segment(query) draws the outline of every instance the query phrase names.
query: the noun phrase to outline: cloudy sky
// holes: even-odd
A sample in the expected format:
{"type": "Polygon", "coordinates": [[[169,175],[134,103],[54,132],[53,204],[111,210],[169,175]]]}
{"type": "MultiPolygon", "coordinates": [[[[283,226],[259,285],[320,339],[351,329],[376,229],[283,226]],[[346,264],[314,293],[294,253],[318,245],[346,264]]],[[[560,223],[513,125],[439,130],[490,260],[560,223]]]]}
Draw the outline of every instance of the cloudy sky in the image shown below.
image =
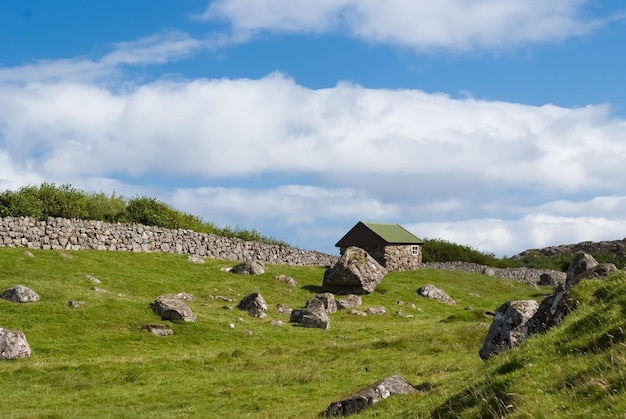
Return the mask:
{"type": "Polygon", "coordinates": [[[626,5],[616,0],[385,0],[119,0],[97,1],[1,0],[0,5],[0,189],[14,189],[43,182],[66,183],[93,192],[151,196],[221,226],[252,229],[303,248],[336,253],[334,245],[358,220],[399,223],[421,238],[442,238],[504,257],[532,248],[591,240],[614,240],[626,237],[626,5]]]}

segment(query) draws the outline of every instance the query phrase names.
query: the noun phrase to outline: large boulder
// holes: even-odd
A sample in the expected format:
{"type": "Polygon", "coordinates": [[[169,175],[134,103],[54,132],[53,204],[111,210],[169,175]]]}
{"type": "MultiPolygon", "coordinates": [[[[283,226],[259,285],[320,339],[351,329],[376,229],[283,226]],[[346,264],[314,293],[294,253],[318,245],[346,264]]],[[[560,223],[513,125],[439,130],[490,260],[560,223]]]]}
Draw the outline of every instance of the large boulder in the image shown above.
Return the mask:
{"type": "Polygon", "coordinates": [[[578,252],[575,256],[573,260],[569,265],[566,274],[565,288],[568,290],[572,288],[576,284],[582,280],[582,274],[586,271],[600,264],[594,259],[594,257],[586,253],[582,252],[578,252]]]}
{"type": "Polygon", "coordinates": [[[0,359],[4,359],[9,360],[31,356],[31,349],[23,332],[19,330],[11,330],[0,327],[0,359]]]}
{"type": "Polygon", "coordinates": [[[16,303],[22,303],[39,301],[40,297],[36,292],[29,288],[25,286],[21,285],[17,285],[12,288],[6,290],[2,293],[1,297],[6,300],[16,303]]]}
{"type": "Polygon", "coordinates": [[[157,297],[151,306],[155,314],[159,315],[162,320],[177,321],[193,322],[196,320],[196,316],[185,302],[180,296],[172,294],[167,294],[157,297]]]}
{"type": "Polygon", "coordinates": [[[247,261],[239,264],[234,267],[229,271],[236,274],[245,275],[259,275],[265,273],[263,262],[259,261],[247,261]]]}
{"type": "Polygon", "coordinates": [[[323,289],[334,294],[346,295],[349,294],[355,294],[359,295],[372,293],[387,274],[387,270],[381,265],[363,249],[356,247],[348,247],[335,265],[325,271],[323,283],[323,289]]]}
{"type": "Polygon", "coordinates": [[[366,387],[347,397],[335,402],[331,403],[328,407],[322,414],[323,416],[330,417],[346,416],[352,414],[358,413],[370,406],[393,395],[400,394],[411,394],[417,392],[416,388],[400,375],[395,375],[386,378],[366,387]]]}
{"type": "Polygon", "coordinates": [[[496,310],[493,321],[491,325],[483,345],[479,352],[480,357],[484,360],[490,359],[490,357],[520,344],[525,340],[528,334],[528,329],[527,324],[529,320],[536,312],[539,306],[535,300],[518,300],[504,303],[496,310]]]}
{"type": "Polygon", "coordinates": [[[429,299],[431,299],[447,304],[452,305],[456,304],[455,300],[450,297],[447,293],[431,284],[429,284],[419,288],[417,292],[419,295],[429,299]]]}
{"type": "Polygon", "coordinates": [[[262,318],[266,317],[266,313],[268,306],[261,294],[257,293],[253,293],[246,296],[238,303],[237,308],[248,313],[249,316],[258,318],[262,318]]]}
{"type": "Polygon", "coordinates": [[[565,290],[562,285],[558,285],[555,289],[553,294],[547,297],[542,301],[534,315],[528,320],[527,327],[527,333],[529,337],[535,334],[541,334],[556,326],[562,322],[563,318],[567,316],[575,307],[575,302],[569,298],[569,292],[565,290]]]}

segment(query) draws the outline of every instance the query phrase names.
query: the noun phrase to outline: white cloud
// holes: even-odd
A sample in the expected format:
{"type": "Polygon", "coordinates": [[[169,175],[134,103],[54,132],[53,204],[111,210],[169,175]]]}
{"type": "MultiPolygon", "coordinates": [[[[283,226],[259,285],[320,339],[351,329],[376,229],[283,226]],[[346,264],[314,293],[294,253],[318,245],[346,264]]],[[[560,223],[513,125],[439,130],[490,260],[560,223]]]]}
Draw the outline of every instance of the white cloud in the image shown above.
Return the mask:
{"type": "Polygon", "coordinates": [[[264,31],[295,33],[315,33],[342,30],[355,37],[377,43],[387,43],[406,46],[419,50],[429,50],[441,48],[452,50],[467,50],[475,48],[499,48],[526,43],[559,40],[587,33],[602,23],[585,17],[585,10],[588,0],[556,0],[552,1],[534,0],[441,0],[434,2],[418,2],[411,0],[390,0],[383,2],[376,0],[301,0],[297,2],[289,0],[218,0],[211,3],[207,10],[198,18],[206,20],[223,20],[229,22],[237,32],[246,33],[264,31]]]}
{"type": "Polygon", "coordinates": [[[253,176],[271,172],[289,175],[313,175],[344,186],[361,187],[364,180],[383,194],[418,194],[438,188],[440,202],[481,193],[487,194],[512,188],[556,192],[623,191],[625,187],[617,173],[622,173],[626,144],[621,140],[626,122],[611,117],[609,108],[601,105],[572,110],[549,105],[540,107],[451,97],[414,90],[368,89],[343,83],[331,89],[311,90],[282,75],[274,74],[259,80],[197,80],[186,82],[154,82],[130,91],[116,92],[89,84],[57,82],[30,84],[26,86],[0,85],[0,125],[6,148],[18,159],[33,155],[33,163],[49,176],[102,176],[112,172],[144,177],[152,173],[210,179],[253,176]]]}

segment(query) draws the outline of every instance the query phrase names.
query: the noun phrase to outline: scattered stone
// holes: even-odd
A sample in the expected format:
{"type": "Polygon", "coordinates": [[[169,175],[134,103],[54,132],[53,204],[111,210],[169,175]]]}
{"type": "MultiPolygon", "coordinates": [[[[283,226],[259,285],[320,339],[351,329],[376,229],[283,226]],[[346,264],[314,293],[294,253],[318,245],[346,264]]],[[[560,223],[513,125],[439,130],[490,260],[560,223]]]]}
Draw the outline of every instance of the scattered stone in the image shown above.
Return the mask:
{"type": "Polygon", "coordinates": [[[426,298],[432,299],[446,304],[453,305],[455,304],[455,300],[450,297],[447,293],[431,284],[428,284],[418,289],[418,294],[426,298]]]}
{"type": "Polygon", "coordinates": [[[368,308],[366,311],[367,314],[374,315],[382,315],[386,313],[386,309],[383,307],[374,307],[372,308],[368,308]]]}
{"type": "Polygon", "coordinates": [[[219,271],[226,272],[230,272],[232,271],[232,267],[223,267],[219,269],[221,270],[219,271]]]}
{"type": "Polygon", "coordinates": [[[468,295],[473,297],[476,298],[481,298],[481,296],[479,294],[475,293],[469,293],[468,295]]]}
{"type": "Polygon", "coordinates": [[[292,277],[281,274],[274,277],[274,279],[280,282],[283,282],[290,286],[294,287],[297,286],[297,283],[292,277]]]}
{"type": "Polygon", "coordinates": [[[417,392],[416,388],[409,383],[402,376],[396,375],[388,377],[362,389],[351,395],[341,400],[331,403],[327,409],[322,414],[322,416],[330,417],[345,416],[358,413],[376,403],[393,395],[400,394],[411,394],[417,392]]]}
{"type": "Polygon", "coordinates": [[[109,291],[94,286],[90,288],[90,290],[100,293],[109,293],[109,291]]]}
{"type": "Polygon", "coordinates": [[[227,310],[231,310],[235,309],[231,306],[226,305],[221,307],[223,308],[221,309],[227,310]]]}
{"type": "Polygon", "coordinates": [[[348,309],[360,306],[362,303],[362,299],[359,295],[351,294],[342,299],[336,301],[338,310],[339,309],[348,309]]]}
{"type": "Polygon", "coordinates": [[[25,256],[28,257],[33,258],[35,257],[33,253],[31,251],[27,250],[24,253],[25,256]]]}
{"type": "Polygon", "coordinates": [[[245,297],[241,300],[237,306],[237,308],[243,311],[248,311],[249,316],[253,317],[262,318],[266,317],[266,312],[268,308],[267,304],[261,294],[257,293],[253,293],[245,297]]]}
{"type": "Polygon", "coordinates": [[[159,315],[162,320],[177,321],[193,322],[196,320],[196,316],[185,302],[176,295],[167,294],[157,297],[151,306],[155,314],[159,315]]]}
{"type": "Polygon", "coordinates": [[[330,329],[330,321],[328,315],[324,312],[317,312],[309,314],[304,314],[301,319],[299,323],[302,326],[308,328],[318,328],[326,330],[330,329]]]}
{"type": "Polygon", "coordinates": [[[529,320],[536,312],[539,306],[537,302],[533,300],[520,300],[507,302],[502,305],[496,310],[493,321],[490,327],[483,345],[479,352],[481,359],[486,360],[492,356],[518,345],[524,341],[528,334],[528,328],[527,324],[529,320]]]}
{"type": "Polygon", "coordinates": [[[71,308],[77,308],[81,307],[86,303],[83,301],[78,301],[72,300],[68,302],[68,306],[71,308]]]}
{"type": "Polygon", "coordinates": [[[352,309],[348,311],[348,314],[352,315],[363,316],[367,316],[367,313],[364,312],[356,309],[352,309]]]}
{"type": "Polygon", "coordinates": [[[192,255],[189,255],[188,257],[188,261],[195,264],[203,264],[205,263],[205,259],[201,256],[196,254],[192,255]]]}
{"type": "Polygon", "coordinates": [[[465,311],[469,311],[473,310],[473,307],[471,305],[467,305],[464,309],[465,311]]]}
{"type": "Polygon", "coordinates": [[[243,262],[235,266],[231,270],[231,272],[242,275],[259,275],[265,273],[263,262],[259,261],[246,261],[248,262],[243,262]]]}
{"type": "Polygon", "coordinates": [[[280,303],[276,305],[276,309],[278,313],[283,314],[290,314],[292,311],[292,309],[285,305],[280,303]]]}
{"type": "Polygon", "coordinates": [[[32,352],[24,334],[21,330],[13,330],[0,327],[0,359],[11,360],[30,356],[32,352]]]}
{"type": "Polygon", "coordinates": [[[172,329],[171,330],[171,326],[162,324],[147,324],[146,327],[150,333],[151,333],[157,336],[166,336],[171,335],[174,333],[172,329]]]}
{"type": "Polygon", "coordinates": [[[40,300],[39,296],[36,292],[29,288],[25,286],[21,285],[17,285],[12,288],[6,290],[2,293],[1,297],[2,299],[16,303],[20,303],[35,302],[40,300]]]}
{"type": "Polygon", "coordinates": [[[376,288],[387,274],[387,270],[363,249],[353,246],[346,249],[337,263],[332,267],[326,270],[324,275],[323,286],[324,290],[336,294],[346,295],[349,294],[369,294],[376,288]]]}
{"type": "Polygon", "coordinates": [[[84,277],[91,282],[95,284],[101,284],[101,281],[95,277],[89,274],[85,274],[84,277]]]}
{"type": "Polygon", "coordinates": [[[227,302],[231,302],[235,300],[234,299],[230,297],[218,295],[214,296],[213,295],[209,295],[208,299],[215,299],[227,302]]]}
{"type": "Polygon", "coordinates": [[[283,326],[284,324],[285,323],[280,320],[271,320],[270,323],[271,325],[278,326],[283,326]]]}
{"type": "Polygon", "coordinates": [[[229,323],[228,327],[232,329],[236,328],[235,327],[235,324],[233,323],[229,323]]]}
{"type": "Polygon", "coordinates": [[[305,305],[306,309],[316,310],[319,305],[320,309],[324,311],[328,314],[331,314],[337,311],[337,306],[334,295],[331,293],[323,293],[315,295],[308,300],[305,305]]]}

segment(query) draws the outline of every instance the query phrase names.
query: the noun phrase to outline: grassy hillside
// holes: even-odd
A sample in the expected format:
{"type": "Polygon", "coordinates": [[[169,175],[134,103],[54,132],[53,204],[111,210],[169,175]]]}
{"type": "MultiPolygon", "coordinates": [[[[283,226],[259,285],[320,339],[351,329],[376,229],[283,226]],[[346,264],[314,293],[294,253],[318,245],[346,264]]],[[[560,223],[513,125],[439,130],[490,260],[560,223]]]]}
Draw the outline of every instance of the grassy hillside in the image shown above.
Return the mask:
{"type": "Polygon", "coordinates": [[[387,315],[362,317],[340,312],[331,315],[331,330],[307,329],[287,324],[288,317],[273,310],[279,302],[296,309],[321,289],[323,268],[268,265],[265,274],[247,278],[219,270],[235,263],[208,259],[205,265],[190,264],[183,255],[81,251],[77,252],[33,251],[34,259],[25,255],[23,249],[0,248],[0,291],[21,283],[35,290],[43,297],[40,302],[19,305],[0,300],[0,326],[24,330],[34,354],[28,359],[0,362],[0,393],[5,417],[134,417],[313,418],[335,400],[387,376],[400,373],[421,390],[420,394],[387,399],[357,417],[466,417],[510,415],[514,417],[568,417],[590,411],[596,416],[609,416],[625,411],[624,382],[625,338],[622,328],[626,280],[621,274],[607,282],[587,282],[579,289],[581,309],[567,319],[562,329],[530,340],[522,348],[494,357],[486,364],[477,357],[491,319],[485,314],[509,299],[542,298],[550,289],[536,290],[524,284],[469,273],[429,270],[389,274],[373,294],[364,296],[363,308],[385,306],[387,315]],[[148,306],[158,294],[185,292],[198,298],[189,304],[198,317],[194,324],[172,324],[175,335],[156,338],[145,330],[146,323],[161,323],[148,306]],[[259,291],[270,305],[267,319],[254,319],[237,310],[223,309],[226,304],[234,307],[242,296],[259,291]],[[416,288],[430,282],[446,290],[458,303],[449,307],[417,296],[416,288]],[[99,278],[107,294],[91,291],[85,273],[99,278]],[[271,279],[278,274],[291,275],[299,284],[295,288],[271,279]],[[68,300],[85,300],[84,307],[71,309],[68,300]],[[229,296],[235,301],[227,302],[209,296],[229,296]],[[285,326],[270,325],[272,319],[284,320],[285,326]]]}

